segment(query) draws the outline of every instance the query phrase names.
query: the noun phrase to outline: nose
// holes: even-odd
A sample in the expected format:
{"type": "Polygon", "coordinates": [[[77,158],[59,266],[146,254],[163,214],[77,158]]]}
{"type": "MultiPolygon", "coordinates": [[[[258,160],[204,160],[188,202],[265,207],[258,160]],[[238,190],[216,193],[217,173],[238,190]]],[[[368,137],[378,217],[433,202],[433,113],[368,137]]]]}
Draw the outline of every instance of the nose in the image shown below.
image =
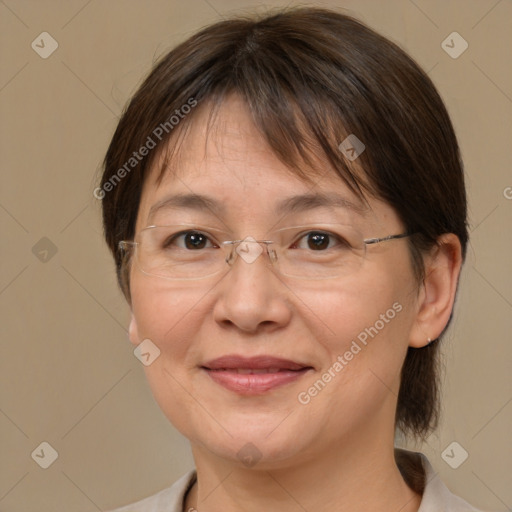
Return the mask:
{"type": "Polygon", "coordinates": [[[231,326],[247,333],[255,333],[262,330],[269,332],[284,326],[291,320],[291,310],[288,298],[289,291],[279,275],[273,270],[265,244],[259,244],[252,237],[248,237],[241,242],[235,245],[228,260],[230,267],[227,273],[216,288],[217,296],[214,307],[214,320],[224,326],[231,326]]]}

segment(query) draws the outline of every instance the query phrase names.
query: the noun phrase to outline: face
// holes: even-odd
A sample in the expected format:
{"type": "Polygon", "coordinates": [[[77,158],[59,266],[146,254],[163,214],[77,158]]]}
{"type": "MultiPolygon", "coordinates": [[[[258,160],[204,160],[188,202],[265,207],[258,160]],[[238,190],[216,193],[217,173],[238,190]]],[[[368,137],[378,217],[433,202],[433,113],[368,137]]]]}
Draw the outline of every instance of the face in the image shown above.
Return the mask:
{"type": "MultiPolygon", "coordinates": [[[[268,266],[265,251],[250,264],[240,257],[220,274],[193,281],[166,280],[143,273],[135,264],[131,269],[132,320],[129,334],[134,345],[148,338],[160,349],[160,356],[144,369],[155,397],[166,416],[197,450],[241,465],[240,450],[258,458],[261,467],[274,468],[294,464],[331,449],[334,444],[357,446],[392,436],[399,378],[417,308],[417,291],[405,238],[369,246],[359,265],[340,278],[308,280],[283,276],[268,266]],[[284,374],[246,376],[230,369],[231,375],[220,379],[207,366],[213,359],[235,355],[244,358],[268,356],[294,362],[303,370],[280,369],[284,374]],[[243,384],[254,378],[251,390],[243,384]]],[[[243,103],[233,96],[222,105],[216,127],[205,140],[206,112],[196,118],[181,148],[179,164],[157,184],[159,170],[155,167],[144,185],[136,228],[137,232],[149,225],[184,223],[230,231],[232,241],[251,236],[257,240],[265,239],[270,228],[339,222],[371,239],[404,232],[404,227],[391,207],[372,198],[366,208],[334,172],[325,173],[310,184],[296,177],[273,155],[253,125],[243,103]],[[361,207],[361,211],[345,206],[305,208],[278,215],[276,206],[290,197],[310,193],[334,193],[361,207]],[[151,208],[173,195],[190,193],[206,195],[224,208],[220,210],[174,207],[151,208]]]]}

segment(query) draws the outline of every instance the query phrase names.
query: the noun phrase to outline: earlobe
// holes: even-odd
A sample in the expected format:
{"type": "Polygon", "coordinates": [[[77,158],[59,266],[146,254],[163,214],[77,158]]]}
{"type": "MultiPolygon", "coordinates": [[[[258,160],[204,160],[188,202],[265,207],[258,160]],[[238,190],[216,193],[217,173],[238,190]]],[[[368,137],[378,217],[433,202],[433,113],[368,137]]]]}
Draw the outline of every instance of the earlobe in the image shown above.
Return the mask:
{"type": "Polygon", "coordinates": [[[129,332],[128,332],[131,343],[135,346],[139,345],[139,340],[138,329],[136,321],[133,313],[132,311],[129,327],[129,332]]]}
{"type": "Polygon", "coordinates": [[[420,294],[417,314],[410,335],[410,346],[416,348],[424,347],[440,336],[450,319],[453,308],[462,262],[460,241],[456,235],[449,233],[439,237],[437,245],[425,259],[425,276],[420,294]]]}

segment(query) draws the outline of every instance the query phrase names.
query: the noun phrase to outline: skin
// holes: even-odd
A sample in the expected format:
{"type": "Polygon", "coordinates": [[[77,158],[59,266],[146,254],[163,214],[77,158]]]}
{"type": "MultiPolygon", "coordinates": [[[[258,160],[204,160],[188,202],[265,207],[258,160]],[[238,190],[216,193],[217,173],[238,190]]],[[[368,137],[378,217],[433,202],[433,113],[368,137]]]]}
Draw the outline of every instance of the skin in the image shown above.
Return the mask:
{"type": "MultiPolygon", "coordinates": [[[[226,273],[196,281],[168,281],[143,274],[134,264],[131,269],[131,307],[130,340],[135,346],[148,337],[159,347],[162,355],[144,370],[157,402],[172,424],[190,440],[199,480],[188,494],[184,509],[213,512],[277,510],[283,511],[342,510],[346,512],[365,510],[416,512],[422,499],[404,483],[394,460],[394,421],[400,372],[408,346],[421,347],[439,336],[450,318],[461,263],[460,244],[456,235],[447,234],[439,239],[439,247],[425,257],[427,278],[419,286],[414,279],[406,240],[396,240],[370,246],[365,261],[353,275],[317,282],[294,280],[276,274],[264,264],[265,254],[249,265],[240,258],[226,273]],[[210,359],[233,353],[248,356],[267,354],[301,362],[315,368],[298,380],[259,396],[241,396],[218,385],[199,367],[210,359]],[[398,301],[402,309],[306,406],[298,402],[297,395],[312,386],[350,346],[352,341],[398,301]],[[257,448],[260,458],[252,468],[243,464],[236,453],[249,442],[257,448]]],[[[234,95],[222,105],[215,129],[206,137],[207,109],[195,118],[179,156],[179,171],[168,172],[158,185],[156,179],[159,169],[155,166],[144,185],[136,227],[137,232],[151,223],[163,225],[176,210],[148,219],[150,206],[177,192],[206,194],[223,202],[226,208],[225,216],[195,211],[180,212],[180,221],[230,230],[235,240],[250,236],[262,240],[276,221],[275,204],[283,198],[311,191],[311,185],[295,176],[274,156],[254,126],[244,104],[234,95]]],[[[365,220],[343,210],[336,212],[366,228],[365,237],[378,237],[404,232],[404,226],[391,206],[372,198],[365,220]]],[[[358,201],[332,170],[314,182],[314,191],[336,191],[354,202],[358,201]]],[[[333,211],[317,208],[287,219],[289,225],[330,221],[333,211]]]]}

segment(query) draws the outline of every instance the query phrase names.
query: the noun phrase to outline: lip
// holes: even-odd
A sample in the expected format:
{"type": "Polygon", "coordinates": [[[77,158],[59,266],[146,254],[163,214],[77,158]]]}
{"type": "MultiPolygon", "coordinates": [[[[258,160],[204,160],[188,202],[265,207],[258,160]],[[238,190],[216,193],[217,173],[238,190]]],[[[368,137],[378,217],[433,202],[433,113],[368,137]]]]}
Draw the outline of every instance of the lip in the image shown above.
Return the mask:
{"type": "Polygon", "coordinates": [[[262,394],[295,381],[311,370],[312,366],[289,360],[266,355],[251,357],[246,357],[235,355],[228,355],[207,362],[201,367],[210,377],[213,381],[226,388],[239,394],[252,395],[262,394]]]}
{"type": "Polygon", "coordinates": [[[284,370],[298,370],[312,366],[290,360],[267,355],[262,355],[250,357],[245,357],[234,354],[220,357],[209,361],[204,364],[203,367],[213,370],[226,369],[265,369],[276,368],[284,370]]]}

